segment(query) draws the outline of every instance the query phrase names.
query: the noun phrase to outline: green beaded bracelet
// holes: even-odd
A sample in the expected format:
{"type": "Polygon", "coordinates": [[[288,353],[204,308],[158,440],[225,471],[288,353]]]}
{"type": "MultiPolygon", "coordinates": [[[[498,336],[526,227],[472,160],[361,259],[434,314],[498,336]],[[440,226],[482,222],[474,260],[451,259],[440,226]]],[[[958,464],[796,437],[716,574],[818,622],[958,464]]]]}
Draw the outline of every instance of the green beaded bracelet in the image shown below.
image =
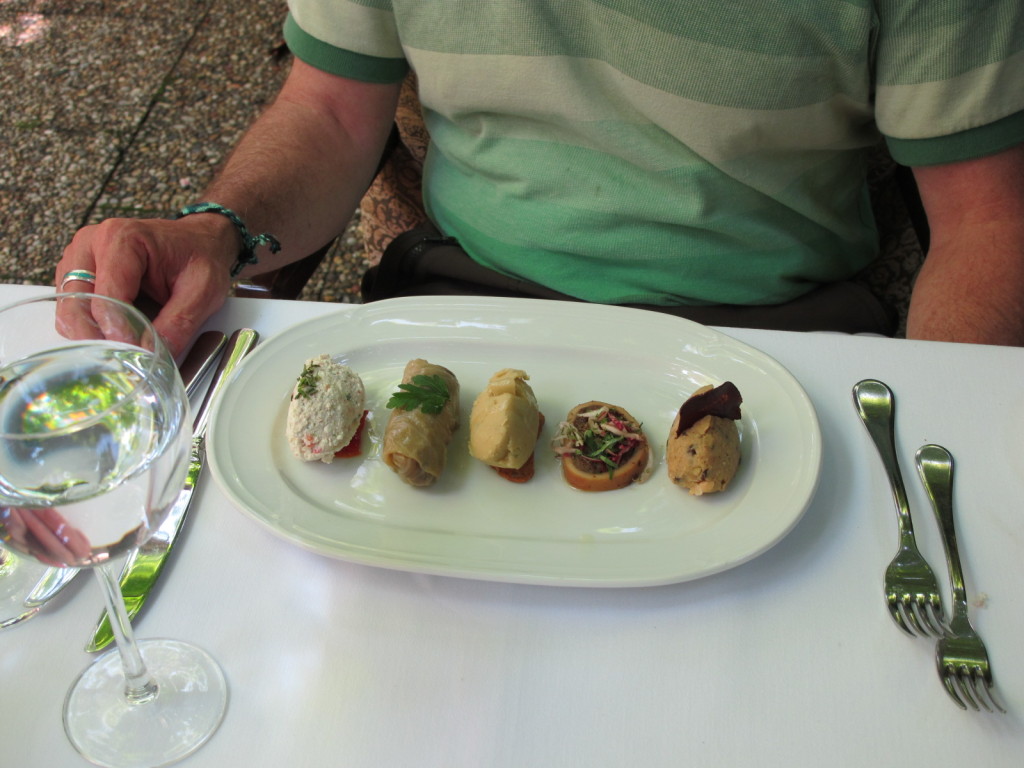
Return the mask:
{"type": "Polygon", "coordinates": [[[259,263],[254,251],[258,246],[266,245],[272,254],[281,251],[281,245],[275,237],[267,233],[252,235],[240,217],[232,210],[213,202],[200,202],[183,208],[175,215],[174,219],[179,219],[185,216],[198,213],[215,213],[227,217],[235,227],[242,239],[243,245],[236,262],[232,267],[230,273],[232,277],[237,276],[245,266],[259,263]]]}

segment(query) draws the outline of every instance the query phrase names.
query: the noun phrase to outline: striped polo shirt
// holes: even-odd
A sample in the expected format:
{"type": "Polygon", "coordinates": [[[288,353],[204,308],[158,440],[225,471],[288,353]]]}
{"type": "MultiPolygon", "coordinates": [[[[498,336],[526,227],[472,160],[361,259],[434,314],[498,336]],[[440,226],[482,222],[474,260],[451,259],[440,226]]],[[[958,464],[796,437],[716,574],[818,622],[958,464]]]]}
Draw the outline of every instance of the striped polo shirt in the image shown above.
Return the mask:
{"type": "Polygon", "coordinates": [[[821,283],[848,278],[876,255],[877,238],[866,192],[863,151],[884,135],[896,160],[913,165],[955,161],[994,152],[1024,141],[1024,14],[1020,0],[333,0],[291,0],[285,38],[297,57],[327,72],[367,81],[392,83],[414,68],[431,144],[425,168],[424,200],[431,219],[482,264],[589,301],[650,304],[777,303],[797,296],[821,283]]]}

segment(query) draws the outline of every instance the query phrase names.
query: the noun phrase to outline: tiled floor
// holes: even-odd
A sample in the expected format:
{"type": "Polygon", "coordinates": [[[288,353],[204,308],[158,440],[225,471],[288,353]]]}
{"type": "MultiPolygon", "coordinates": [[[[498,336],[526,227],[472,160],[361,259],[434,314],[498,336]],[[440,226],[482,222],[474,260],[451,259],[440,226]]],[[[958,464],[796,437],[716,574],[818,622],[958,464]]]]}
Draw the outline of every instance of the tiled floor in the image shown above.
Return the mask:
{"type": "MultiPolygon", "coordinates": [[[[48,285],[61,251],[81,225],[114,216],[163,216],[195,200],[244,129],[275,94],[288,70],[289,57],[282,47],[281,27],[286,11],[285,0],[0,0],[0,281],[48,285]]],[[[340,242],[311,281],[303,298],[352,301],[362,264],[352,231],[340,242]]]]}

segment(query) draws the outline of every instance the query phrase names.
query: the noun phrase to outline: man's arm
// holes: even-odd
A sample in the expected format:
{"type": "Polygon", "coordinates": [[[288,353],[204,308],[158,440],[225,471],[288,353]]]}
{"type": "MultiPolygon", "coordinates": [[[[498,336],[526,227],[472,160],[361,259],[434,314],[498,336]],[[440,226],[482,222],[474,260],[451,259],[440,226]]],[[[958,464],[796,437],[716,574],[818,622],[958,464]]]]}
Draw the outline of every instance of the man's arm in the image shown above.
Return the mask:
{"type": "Polygon", "coordinates": [[[929,223],[931,245],[912,292],[906,335],[910,338],[1024,346],[1024,144],[991,156],[945,165],[914,168],[914,172],[929,223]]]}
{"type": "Polygon", "coordinates": [[[393,124],[400,83],[380,85],[333,76],[296,60],[290,75],[274,103],[249,130],[203,197],[237,211],[252,232],[270,232],[282,243],[282,252],[272,257],[266,249],[260,250],[260,265],[248,269],[245,275],[267,271],[312,253],[344,229],[371,181],[393,124]]]}
{"type": "MultiPolygon", "coordinates": [[[[265,247],[258,250],[260,265],[247,268],[243,275],[268,270],[310,254],[344,229],[373,175],[393,122],[400,84],[369,84],[331,75],[297,61],[275,102],[255,121],[201,199],[216,202],[239,213],[252,233],[269,232],[280,241],[283,250],[273,257],[265,247]]],[[[71,269],[85,269],[97,273],[95,291],[131,302],[142,290],[163,306],[154,325],[178,355],[203,322],[221,306],[230,286],[229,270],[240,250],[241,239],[225,216],[205,212],[176,220],[111,220],[79,230],[56,269],[57,282],[71,269]]]]}

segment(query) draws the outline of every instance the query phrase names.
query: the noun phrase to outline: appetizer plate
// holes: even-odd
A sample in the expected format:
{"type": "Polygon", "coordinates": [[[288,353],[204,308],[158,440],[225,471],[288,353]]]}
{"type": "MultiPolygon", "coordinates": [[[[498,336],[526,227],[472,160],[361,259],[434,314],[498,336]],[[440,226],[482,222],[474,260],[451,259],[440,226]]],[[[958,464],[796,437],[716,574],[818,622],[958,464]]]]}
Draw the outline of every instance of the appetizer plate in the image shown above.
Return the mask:
{"type": "Polygon", "coordinates": [[[208,444],[212,472],[233,503],[279,536],[318,553],[360,563],[417,572],[520,583],[584,586],[650,586],[694,579],[738,565],[768,550],[794,527],[814,495],[821,463],[821,436],[814,408],[798,382],[772,358],[715,330],[671,316],[618,307],[523,299],[424,297],[376,302],[303,322],[268,340],[243,362],[213,413],[208,444]],[[432,488],[407,487],[380,459],[387,402],[410,359],[423,358],[451,369],[460,380],[462,424],[449,446],[446,472],[432,488]],[[624,407],[642,422],[653,449],[653,472],[646,482],[608,493],[585,493],[567,486],[549,444],[557,425],[574,405],[594,398],[624,407]],[[366,387],[369,414],[361,456],[327,463],[298,461],[290,452],[285,430],[289,396],[305,360],[325,352],[360,374],[366,387]],[[743,462],[726,492],[695,498],[669,480],[663,452],[673,418],[682,402],[701,385],[734,382],[744,397],[740,423],[743,462]],[[526,370],[546,422],[537,446],[535,478],[515,485],[467,454],[468,418],[474,399],[493,373],[507,367],[526,370]]]}

